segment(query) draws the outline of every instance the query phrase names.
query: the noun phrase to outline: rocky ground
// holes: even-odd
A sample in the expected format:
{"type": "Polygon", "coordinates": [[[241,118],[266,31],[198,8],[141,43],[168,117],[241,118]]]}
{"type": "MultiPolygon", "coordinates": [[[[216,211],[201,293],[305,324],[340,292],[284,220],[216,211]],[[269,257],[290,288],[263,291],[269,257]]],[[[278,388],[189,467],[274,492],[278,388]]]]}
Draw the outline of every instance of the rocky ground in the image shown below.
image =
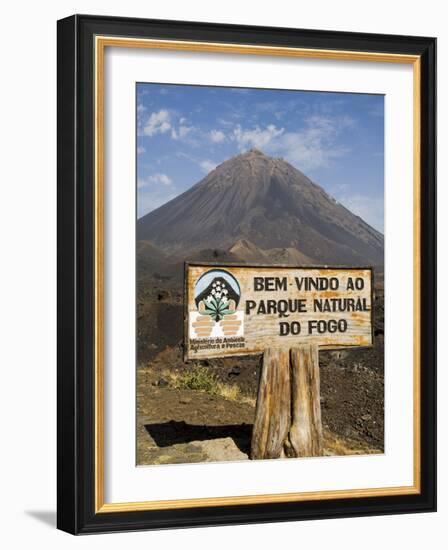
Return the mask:
{"type": "MultiPolygon", "coordinates": [[[[138,465],[153,464],[166,464],[220,461],[248,460],[255,407],[249,402],[239,402],[203,392],[190,390],[181,390],[168,387],[149,386],[144,382],[139,382],[139,388],[145,389],[145,399],[139,393],[138,420],[137,430],[138,434],[137,461],[138,465]]],[[[382,453],[382,448],[369,445],[358,438],[341,437],[326,427],[324,431],[324,455],[336,455],[382,453]]],[[[147,373],[141,372],[139,378],[145,378],[147,373]]]]}
{"type": "MultiPolygon", "coordinates": [[[[212,461],[241,460],[248,458],[259,374],[259,362],[257,358],[250,359],[211,361],[204,365],[193,364],[187,366],[182,363],[179,350],[167,348],[145,367],[138,370],[137,418],[138,444],[137,461],[139,465],[212,461]]],[[[355,352],[321,353],[321,398],[325,454],[332,455],[383,453],[383,398],[384,390],[382,369],[375,369],[367,366],[368,358],[372,364],[372,355],[380,354],[378,349],[355,352]]]]}

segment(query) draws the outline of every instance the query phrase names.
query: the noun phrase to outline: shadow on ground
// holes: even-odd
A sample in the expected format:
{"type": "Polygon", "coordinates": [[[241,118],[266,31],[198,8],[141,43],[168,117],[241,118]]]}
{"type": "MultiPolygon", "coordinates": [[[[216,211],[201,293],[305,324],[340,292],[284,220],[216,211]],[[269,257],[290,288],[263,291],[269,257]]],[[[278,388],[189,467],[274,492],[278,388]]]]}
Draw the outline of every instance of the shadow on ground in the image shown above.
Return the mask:
{"type": "Polygon", "coordinates": [[[252,431],[252,425],[246,424],[238,424],[214,426],[198,425],[189,424],[183,421],[169,421],[164,423],[146,424],[145,428],[158,447],[168,447],[172,445],[186,443],[231,437],[238,448],[245,454],[249,454],[252,431]]]}

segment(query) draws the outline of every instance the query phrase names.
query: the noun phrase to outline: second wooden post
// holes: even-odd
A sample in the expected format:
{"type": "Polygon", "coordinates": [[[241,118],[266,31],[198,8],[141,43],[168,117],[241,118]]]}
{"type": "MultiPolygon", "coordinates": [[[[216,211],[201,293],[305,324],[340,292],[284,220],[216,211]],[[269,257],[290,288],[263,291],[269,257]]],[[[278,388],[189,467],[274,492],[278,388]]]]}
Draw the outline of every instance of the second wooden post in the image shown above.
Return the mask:
{"type": "Polygon", "coordinates": [[[318,456],[322,455],[322,431],[320,397],[320,381],[317,345],[308,344],[295,347],[290,350],[270,348],[264,351],[257,401],[251,448],[251,459],[269,458],[318,456]]]}

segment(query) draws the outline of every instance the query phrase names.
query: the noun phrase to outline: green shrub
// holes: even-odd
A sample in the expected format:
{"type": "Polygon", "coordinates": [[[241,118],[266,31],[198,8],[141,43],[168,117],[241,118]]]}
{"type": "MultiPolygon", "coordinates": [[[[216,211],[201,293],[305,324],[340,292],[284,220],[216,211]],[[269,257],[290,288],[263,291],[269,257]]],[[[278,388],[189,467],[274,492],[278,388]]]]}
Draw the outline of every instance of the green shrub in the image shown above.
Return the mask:
{"type": "Polygon", "coordinates": [[[204,367],[197,367],[190,372],[186,373],[179,379],[178,384],[179,389],[188,389],[207,392],[214,394],[219,394],[219,384],[216,376],[204,367]]]}

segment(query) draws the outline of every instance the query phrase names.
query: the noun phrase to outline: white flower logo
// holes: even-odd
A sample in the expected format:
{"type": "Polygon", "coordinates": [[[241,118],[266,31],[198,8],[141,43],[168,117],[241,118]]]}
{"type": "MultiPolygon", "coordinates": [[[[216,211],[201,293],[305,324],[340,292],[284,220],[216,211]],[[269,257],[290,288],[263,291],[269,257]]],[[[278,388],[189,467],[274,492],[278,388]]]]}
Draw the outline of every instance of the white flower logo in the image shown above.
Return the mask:
{"type": "Polygon", "coordinates": [[[202,315],[209,315],[216,322],[220,321],[227,315],[235,313],[236,305],[235,301],[229,299],[229,292],[224,281],[216,279],[209,287],[210,294],[203,298],[202,299],[202,306],[198,309],[202,315]]]}

